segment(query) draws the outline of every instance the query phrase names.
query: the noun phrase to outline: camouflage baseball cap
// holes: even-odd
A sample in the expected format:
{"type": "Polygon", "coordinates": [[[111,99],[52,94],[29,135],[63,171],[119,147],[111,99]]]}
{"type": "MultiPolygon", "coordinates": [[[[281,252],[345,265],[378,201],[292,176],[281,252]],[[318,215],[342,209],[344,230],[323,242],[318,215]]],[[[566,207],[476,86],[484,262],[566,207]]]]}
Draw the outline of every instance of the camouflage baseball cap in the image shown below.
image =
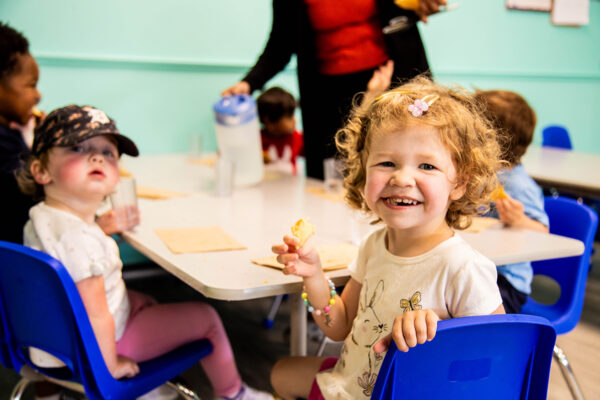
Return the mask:
{"type": "Polygon", "coordinates": [[[35,130],[32,152],[36,157],[54,146],[66,147],[71,146],[96,136],[103,135],[111,136],[116,139],[119,154],[127,154],[133,156],[138,156],[139,152],[134,142],[119,132],[114,121],[107,116],[104,112],[91,106],[68,105],[64,107],[53,110],[35,130]]]}

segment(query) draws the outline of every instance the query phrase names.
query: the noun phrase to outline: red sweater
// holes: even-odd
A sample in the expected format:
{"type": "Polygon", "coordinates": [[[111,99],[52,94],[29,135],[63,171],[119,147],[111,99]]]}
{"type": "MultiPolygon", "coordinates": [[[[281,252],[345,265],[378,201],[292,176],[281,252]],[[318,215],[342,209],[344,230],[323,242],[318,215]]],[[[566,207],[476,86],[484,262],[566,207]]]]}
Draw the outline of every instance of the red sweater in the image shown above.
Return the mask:
{"type": "Polygon", "coordinates": [[[326,75],[339,75],[357,72],[373,68],[383,63],[389,58],[385,48],[384,38],[377,17],[377,11],[375,0],[346,0],[342,2],[338,0],[304,0],[312,27],[315,31],[316,40],[317,58],[319,62],[319,71],[326,75]]]}

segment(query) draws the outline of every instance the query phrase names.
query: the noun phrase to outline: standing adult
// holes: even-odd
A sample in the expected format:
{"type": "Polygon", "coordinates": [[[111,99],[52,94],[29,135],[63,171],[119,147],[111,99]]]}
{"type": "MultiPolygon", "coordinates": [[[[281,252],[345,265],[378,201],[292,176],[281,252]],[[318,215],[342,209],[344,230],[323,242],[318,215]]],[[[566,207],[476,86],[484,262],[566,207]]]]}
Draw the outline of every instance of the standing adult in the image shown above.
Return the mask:
{"type": "Polygon", "coordinates": [[[415,0],[410,2],[416,10],[412,12],[397,6],[398,0],[347,0],[342,4],[337,0],[273,0],[273,20],[270,35],[262,53],[253,67],[241,81],[222,92],[223,96],[235,94],[248,94],[263,87],[268,80],[285,68],[294,53],[297,57],[297,70],[304,135],[307,176],[323,179],[323,159],[335,156],[334,134],[343,124],[356,94],[366,90],[367,84],[377,69],[389,60],[393,60],[394,70],[392,82],[397,83],[423,73],[430,73],[424,47],[416,23],[411,24],[405,29],[387,29],[384,35],[384,27],[393,26],[398,17],[406,17],[410,21],[427,20],[427,16],[438,11],[440,6],[446,4],[446,0],[415,0]]]}

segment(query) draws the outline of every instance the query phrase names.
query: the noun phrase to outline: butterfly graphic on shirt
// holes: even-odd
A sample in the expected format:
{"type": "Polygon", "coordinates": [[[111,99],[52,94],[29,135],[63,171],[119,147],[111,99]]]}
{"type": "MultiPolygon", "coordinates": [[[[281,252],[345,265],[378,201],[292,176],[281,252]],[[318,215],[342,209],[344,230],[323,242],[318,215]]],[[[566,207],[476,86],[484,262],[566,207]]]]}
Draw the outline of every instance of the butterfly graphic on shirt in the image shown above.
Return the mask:
{"type": "Polygon", "coordinates": [[[421,310],[422,309],[421,300],[421,292],[417,291],[409,298],[411,299],[401,299],[400,302],[400,306],[403,310],[403,314],[409,311],[417,310],[421,310]]]}

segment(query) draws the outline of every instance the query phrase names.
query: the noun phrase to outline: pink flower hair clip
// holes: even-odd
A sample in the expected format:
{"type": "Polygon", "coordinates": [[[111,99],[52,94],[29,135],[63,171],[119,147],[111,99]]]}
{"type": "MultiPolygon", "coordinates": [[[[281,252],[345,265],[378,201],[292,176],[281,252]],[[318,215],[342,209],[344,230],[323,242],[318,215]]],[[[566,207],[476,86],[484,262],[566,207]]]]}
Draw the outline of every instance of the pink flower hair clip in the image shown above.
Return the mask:
{"type": "Polygon", "coordinates": [[[408,106],[408,110],[414,117],[418,117],[423,115],[423,113],[427,112],[429,108],[439,97],[438,95],[428,95],[420,99],[416,99],[413,103],[408,106]]]}

